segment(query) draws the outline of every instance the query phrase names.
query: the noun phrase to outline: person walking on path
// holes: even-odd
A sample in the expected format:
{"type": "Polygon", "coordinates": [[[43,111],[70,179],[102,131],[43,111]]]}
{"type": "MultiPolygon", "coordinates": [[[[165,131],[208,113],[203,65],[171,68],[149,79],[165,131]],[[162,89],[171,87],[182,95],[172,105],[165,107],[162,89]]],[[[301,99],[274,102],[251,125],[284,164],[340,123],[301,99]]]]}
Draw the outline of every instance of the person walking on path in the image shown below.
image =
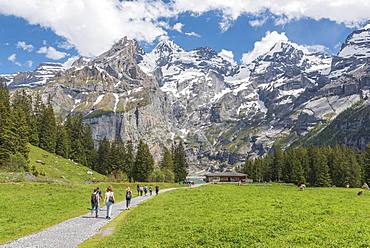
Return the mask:
{"type": "Polygon", "coordinates": [[[143,196],[143,186],[140,186],[140,196],[143,196]]]}
{"type": "Polygon", "coordinates": [[[105,201],[104,199],[107,209],[107,214],[106,219],[111,219],[112,209],[113,205],[115,201],[114,193],[112,189],[112,186],[109,186],[105,194],[105,201]]]}
{"type": "Polygon", "coordinates": [[[98,186],[96,189],[98,194],[100,198],[101,200],[102,198],[102,192],[98,186]]]}
{"type": "Polygon", "coordinates": [[[129,186],[126,190],[126,209],[129,209],[132,196],[132,192],[129,186]]]}
{"type": "Polygon", "coordinates": [[[146,197],[147,193],[147,186],[145,184],[144,189],[144,194],[146,197]]]}
{"type": "Polygon", "coordinates": [[[139,197],[140,195],[140,186],[141,185],[137,184],[137,191],[139,197]]]}
{"type": "Polygon", "coordinates": [[[152,186],[150,184],[149,189],[150,196],[152,196],[152,186]]]}
{"type": "Polygon", "coordinates": [[[158,195],[159,191],[159,186],[157,184],[155,187],[156,195],[158,195]]]}
{"type": "Polygon", "coordinates": [[[97,189],[94,189],[92,194],[91,197],[91,215],[93,215],[95,211],[95,217],[98,218],[98,214],[99,208],[100,197],[98,192],[97,189]]]}

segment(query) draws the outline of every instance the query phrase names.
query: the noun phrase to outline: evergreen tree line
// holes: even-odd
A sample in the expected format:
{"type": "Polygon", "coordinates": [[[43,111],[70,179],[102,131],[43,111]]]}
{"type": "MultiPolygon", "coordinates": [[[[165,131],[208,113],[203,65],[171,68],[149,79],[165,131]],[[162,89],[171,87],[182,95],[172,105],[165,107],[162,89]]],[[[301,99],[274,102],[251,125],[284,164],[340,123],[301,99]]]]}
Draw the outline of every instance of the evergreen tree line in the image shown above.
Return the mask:
{"type": "Polygon", "coordinates": [[[255,181],[262,182],[273,181],[299,184],[304,183],[313,186],[329,186],[333,185],[343,187],[348,185],[351,187],[359,187],[365,182],[370,183],[370,144],[366,151],[361,151],[345,146],[329,146],[319,147],[317,146],[293,148],[283,151],[278,147],[274,147],[274,152],[264,157],[246,161],[243,170],[249,177],[255,181]]]}
{"type": "Polygon", "coordinates": [[[184,147],[182,142],[174,146],[171,151],[165,147],[158,167],[155,166],[155,162],[147,144],[142,139],[139,142],[135,150],[132,141],[128,141],[125,145],[121,140],[113,142],[111,142],[105,138],[99,143],[96,160],[94,164],[94,169],[99,172],[106,175],[112,175],[116,178],[125,179],[132,181],[145,182],[143,181],[179,182],[184,181],[187,175],[187,165],[184,147]]]}
{"type": "Polygon", "coordinates": [[[39,94],[34,100],[24,91],[16,91],[10,102],[9,92],[5,85],[0,85],[0,166],[5,166],[15,169],[27,168],[27,163],[29,150],[28,143],[43,149],[87,166],[92,167],[96,157],[96,153],[94,147],[94,143],[91,130],[89,126],[83,124],[83,119],[82,115],[72,115],[68,116],[64,123],[56,120],[53,108],[48,98],[48,104],[44,104],[39,94]]]}
{"type": "Polygon", "coordinates": [[[154,165],[154,160],[147,144],[140,140],[135,153],[133,144],[129,140],[126,145],[122,141],[110,143],[106,138],[101,141],[97,152],[95,148],[91,128],[83,123],[83,116],[79,114],[69,115],[64,122],[57,120],[49,98],[46,105],[42,102],[41,96],[37,95],[34,100],[24,91],[16,91],[10,102],[9,91],[5,85],[0,84],[0,166],[11,168],[15,170],[24,169],[29,170],[28,165],[29,143],[50,152],[72,160],[96,170],[101,173],[118,177],[119,174],[124,174],[129,179],[135,181],[160,181],[177,182],[185,180],[187,173],[187,165],[184,147],[182,142],[174,146],[171,151],[165,148],[160,166],[156,169],[154,165]]]}
{"type": "Polygon", "coordinates": [[[17,98],[11,105],[10,100],[9,92],[4,84],[0,84],[0,167],[6,167],[17,170],[22,168],[26,169],[29,151],[28,144],[29,135],[31,132],[30,126],[32,122],[28,119],[26,107],[17,98]]]}

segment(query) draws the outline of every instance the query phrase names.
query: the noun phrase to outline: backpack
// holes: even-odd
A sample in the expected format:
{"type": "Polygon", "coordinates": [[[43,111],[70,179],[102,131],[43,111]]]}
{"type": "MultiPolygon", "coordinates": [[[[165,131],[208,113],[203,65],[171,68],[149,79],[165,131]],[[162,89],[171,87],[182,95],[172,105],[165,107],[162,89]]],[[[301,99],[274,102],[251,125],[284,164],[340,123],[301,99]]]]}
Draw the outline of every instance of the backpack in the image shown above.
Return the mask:
{"type": "Polygon", "coordinates": [[[93,193],[91,196],[91,202],[94,204],[98,202],[98,198],[96,197],[98,197],[96,193],[93,193]]]}
{"type": "Polygon", "coordinates": [[[126,194],[126,199],[131,199],[132,195],[131,197],[131,191],[127,191],[126,194]]]}
{"type": "Polygon", "coordinates": [[[114,203],[113,192],[111,192],[111,194],[108,199],[109,199],[109,202],[114,203]]]}

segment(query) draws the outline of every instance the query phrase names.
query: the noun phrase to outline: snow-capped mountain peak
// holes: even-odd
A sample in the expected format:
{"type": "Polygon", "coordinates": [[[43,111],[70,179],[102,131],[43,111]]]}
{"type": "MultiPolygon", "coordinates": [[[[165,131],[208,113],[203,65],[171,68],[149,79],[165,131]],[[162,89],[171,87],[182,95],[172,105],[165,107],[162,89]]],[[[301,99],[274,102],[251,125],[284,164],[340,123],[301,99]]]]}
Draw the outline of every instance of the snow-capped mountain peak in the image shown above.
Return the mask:
{"type": "Polygon", "coordinates": [[[346,58],[355,57],[359,59],[363,58],[367,58],[370,57],[370,24],[369,24],[364,27],[351,33],[343,44],[339,53],[338,52],[338,57],[346,58]]]}
{"type": "Polygon", "coordinates": [[[49,79],[53,78],[56,74],[64,70],[63,65],[59,63],[49,62],[44,62],[39,65],[35,70],[31,72],[27,72],[19,73],[15,76],[14,77],[12,81],[9,85],[10,88],[26,87],[30,87],[31,88],[45,85],[49,79]]]}
{"type": "Polygon", "coordinates": [[[169,39],[165,39],[161,41],[160,41],[153,50],[157,52],[158,53],[167,53],[182,52],[185,50],[171,40],[169,39]]]}

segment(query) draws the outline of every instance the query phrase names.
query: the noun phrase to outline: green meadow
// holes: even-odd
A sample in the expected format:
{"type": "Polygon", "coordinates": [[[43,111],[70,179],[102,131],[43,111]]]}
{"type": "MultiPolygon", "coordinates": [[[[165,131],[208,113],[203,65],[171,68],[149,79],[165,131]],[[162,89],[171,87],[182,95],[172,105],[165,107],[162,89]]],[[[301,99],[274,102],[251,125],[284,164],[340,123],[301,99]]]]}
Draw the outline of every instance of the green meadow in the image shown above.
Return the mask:
{"type": "MultiPolygon", "coordinates": [[[[117,199],[119,201],[123,200],[126,186],[136,187],[134,184],[122,183],[107,183],[107,182],[96,184],[76,184],[72,185],[66,184],[59,184],[37,183],[23,182],[21,183],[6,183],[0,184],[0,193],[1,197],[0,206],[0,244],[4,243],[34,232],[38,231],[67,219],[79,216],[88,212],[90,207],[90,198],[93,188],[99,186],[104,191],[108,185],[112,185],[117,199]]],[[[177,186],[176,184],[159,184],[161,188],[177,186]]],[[[135,197],[137,192],[133,191],[135,197]]]]}
{"type": "MultiPolygon", "coordinates": [[[[34,146],[30,146],[29,162],[31,166],[35,166],[36,170],[43,174],[36,177],[24,172],[15,172],[4,170],[0,170],[0,193],[1,197],[0,206],[0,244],[13,240],[32,233],[74,217],[87,213],[90,207],[90,197],[93,189],[99,186],[103,192],[109,185],[113,186],[117,200],[123,200],[125,190],[129,185],[135,190],[137,184],[107,182],[108,178],[96,172],[91,175],[87,173],[90,169],[74,162],[43,150],[34,146]],[[39,159],[44,163],[36,163],[39,159]],[[94,183],[90,183],[94,181],[102,181],[94,183]]],[[[179,184],[167,184],[159,183],[160,188],[175,187],[179,184]]],[[[136,189],[133,194],[136,196],[136,189]]]]}
{"type": "Polygon", "coordinates": [[[124,213],[106,227],[114,230],[110,235],[98,235],[82,244],[81,247],[248,247],[370,247],[370,192],[365,192],[364,196],[357,196],[358,189],[332,188],[308,188],[304,191],[299,191],[296,186],[272,184],[274,185],[248,185],[244,186],[230,185],[209,185],[192,189],[180,189],[160,195],[124,213]]]}

